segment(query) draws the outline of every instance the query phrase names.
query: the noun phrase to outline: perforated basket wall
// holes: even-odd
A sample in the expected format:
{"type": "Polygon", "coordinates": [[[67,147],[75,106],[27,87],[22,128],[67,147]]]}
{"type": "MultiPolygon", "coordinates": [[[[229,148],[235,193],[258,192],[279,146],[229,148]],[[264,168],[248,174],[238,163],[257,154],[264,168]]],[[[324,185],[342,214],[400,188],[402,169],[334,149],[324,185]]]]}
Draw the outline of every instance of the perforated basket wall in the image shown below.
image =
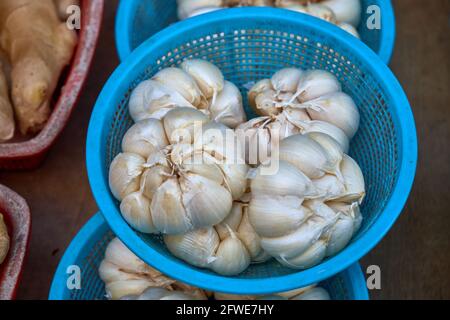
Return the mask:
{"type": "MultiPolygon", "coordinates": [[[[177,7],[176,0],[122,0],[117,13],[116,24],[116,44],[121,60],[125,59],[131,52],[147,39],[156,33],[168,26],[177,21],[177,7]]],[[[395,18],[393,8],[390,0],[361,0],[363,9],[361,23],[358,30],[360,34],[362,41],[378,54],[381,59],[387,63],[389,62],[393,51],[395,39],[395,18]],[[367,8],[374,5],[378,6],[381,19],[381,29],[367,29],[366,22],[369,16],[373,14],[372,11],[367,12],[367,8]]]]}
{"type": "Polygon", "coordinates": [[[271,291],[283,291],[317,282],[338,273],[362,257],[384,236],[400,213],[411,187],[414,176],[417,156],[416,132],[410,107],[401,87],[384,63],[364,45],[344,32],[329,29],[326,23],[304,15],[300,20],[298,15],[286,11],[276,10],[268,17],[266,12],[255,8],[222,10],[223,14],[209,17],[205,15],[179,23],[158,34],[138,48],[114,73],[105,86],[94,109],[89,129],[87,147],[87,161],[89,177],[93,192],[101,211],[116,234],[143,260],[172,277],[197,286],[223,292],[259,294],[271,291]],[[206,59],[217,65],[223,72],[226,79],[236,84],[246,97],[245,84],[269,77],[277,70],[289,66],[325,69],[335,74],[343,84],[343,90],[352,96],[360,111],[361,117],[361,127],[351,145],[350,155],[358,161],[365,176],[367,195],[362,207],[363,225],[348,247],[337,255],[312,268],[302,271],[286,268],[274,261],[253,265],[237,277],[222,277],[210,271],[193,267],[172,256],[158,237],[135,232],[126,223],[119,212],[118,203],[109,191],[108,180],[109,164],[121,150],[121,141],[125,132],[132,124],[127,108],[129,94],[136,85],[143,80],[149,78],[162,68],[178,64],[184,59],[191,58],[206,59]]]}
{"type": "MultiPolygon", "coordinates": [[[[98,275],[98,268],[104,256],[105,251],[109,241],[113,239],[114,235],[99,212],[83,227],[67,249],[55,273],[52,285],[50,290],[49,299],[56,300],[106,300],[104,284],[98,275]],[[81,289],[68,289],[67,285],[67,281],[71,274],[66,271],[73,265],[80,267],[81,273],[81,289]]],[[[351,265],[351,267],[330,279],[324,281],[319,285],[327,289],[333,300],[368,300],[368,294],[364,277],[358,264],[351,265]]]]}

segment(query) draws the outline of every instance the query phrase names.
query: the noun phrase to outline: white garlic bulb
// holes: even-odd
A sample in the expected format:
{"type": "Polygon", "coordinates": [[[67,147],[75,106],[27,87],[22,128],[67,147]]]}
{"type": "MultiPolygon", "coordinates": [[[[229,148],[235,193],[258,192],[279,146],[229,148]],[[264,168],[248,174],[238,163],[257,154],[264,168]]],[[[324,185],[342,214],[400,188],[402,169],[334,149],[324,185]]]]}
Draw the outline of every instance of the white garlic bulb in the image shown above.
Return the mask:
{"type": "Polygon", "coordinates": [[[225,81],[222,72],[213,64],[204,60],[196,59],[184,61],[179,68],[175,67],[164,68],[155,74],[152,79],[141,82],[132,92],[129,102],[129,112],[135,122],[148,118],[161,119],[171,110],[178,107],[190,107],[200,110],[212,120],[222,123],[232,128],[246,121],[246,116],[243,108],[241,92],[231,82],[225,81]]]}
{"type": "Polygon", "coordinates": [[[110,185],[113,195],[122,202],[120,207],[123,217],[133,228],[146,233],[158,233],[179,234],[199,228],[210,227],[219,223],[230,213],[233,201],[239,199],[244,193],[247,187],[247,174],[248,168],[241,156],[238,144],[231,145],[225,144],[218,138],[234,139],[234,132],[221,124],[210,122],[202,112],[192,108],[179,107],[168,112],[162,120],[147,119],[135,124],[125,136],[122,147],[130,152],[118,154],[110,166],[110,185]],[[216,132],[219,136],[215,139],[208,139],[208,132],[216,132]],[[202,133],[200,137],[196,131],[202,133]]]}
{"type": "Polygon", "coordinates": [[[129,111],[132,118],[135,122],[149,118],[153,118],[160,119],[170,110],[175,107],[193,107],[179,92],[170,88],[155,80],[146,80],[142,82],[132,91],[129,102],[129,111]]]}
{"type": "Polygon", "coordinates": [[[203,94],[207,99],[212,98],[214,103],[214,100],[217,96],[219,92],[223,90],[225,82],[222,72],[216,66],[209,62],[204,60],[196,59],[184,61],[180,66],[183,70],[187,72],[192,78],[194,78],[203,94]]]}
{"type": "Polygon", "coordinates": [[[196,83],[194,79],[182,69],[173,67],[163,69],[153,76],[152,79],[161,83],[167,87],[181,94],[191,105],[195,106],[206,107],[207,102],[205,97],[200,90],[196,83]]]}
{"type": "Polygon", "coordinates": [[[141,300],[156,300],[164,298],[176,300],[181,297],[193,300],[206,299],[205,293],[201,290],[176,281],[165,276],[161,273],[147,265],[130,251],[118,238],[114,238],[108,245],[105,252],[105,256],[100,265],[99,270],[99,276],[105,283],[106,294],[109,299],[131,299],[140,297],[141,300]],[[157,290],[159,289],[164,290],[165,294],[159,297],[155,292],[151,293],[151,289],[157,290]]]}
{"type": "Polygon", "coordinates": [[[216,100],[211,105],[209,110],[211,114],[211,119],[217,122],[222,123],[231,128],[235,128],[240,124],[246,122],[246,116],[243,111],[242,102],[242,96],[238,88],[232,83],[225,80],[223,89],[217,96],[216,100]]]}
{"type": "Polygon", "coordinates": [[[177,235],[164,235],[164,241],[170,252],[179,258],[195,266],[203,268],[208,268],[222,275],[237,275],[246,269],[251,262],[256,263],[264,262],[271,257],[262,250],[260,243],[260,239],[249,222],[248,215],[248,204],[244,203],[240,201],[236,201],[233,205],[231,212],[226,219],[214,227],[194,230],[185,234],[177,235]]]}
{"type": "Polygon", "coordinates": [[[358,204],[364,193],[364,182],[361,171],[354,160],[344,154],[340,145],[331,137],[323,133],[314,133],[305,135],[294,135],[282,141],[280,147],[280,159],[277,173],[270,175],[264,175],[261,166],[251,181],[251,200],[249,206],[249,217],[251,224],[261,240],[261,248],[284,265],[292,268],[305,269],[315,265],[328,256],[335,254],[344,248],[359,229],[361,222],[358,204]]]}
{"type": "Polygon", "coordinates": [[[322,70],[311,70],[305,71],[293,68],[285,68],[274,74],[271,79],[264,79],[257,82],[250,90],[248,94],[249,103],[253,110],[262,117],[252,119],[238,126],[236,131],[245,150],[247,163],[251,165],[267,164],[270,160],[273,148],[277,148],[282,140],[295,134],[324,133],[330,136],[338,142],[343,152],[348,152],[349,146],[349,140],[355,133],[359,126],[359,112],[352,99],[341,91],[341,85],[335,76],[329,72],[322,70]]]}
{"type": "Polygon", "coordinates": [[[110,166],[109,175],[109,184],[111,191],[116,199],[121,200],[131,193],[139,190],[140,184],[140,177],[144,169],[145,159],[140,155],[133,153],[120,153],[115,157],[110,166]]]}
{"type": "Polygon", "coordinates": [[[350,24],[346,23],[338,23],[337,26],[338,26],[345,31],[349,33],[355,37],[359,39],[360,39],[360,36],[356,28],[350,24]]]}
{"type": "Polygon", "coordinates": [[[341,91],[341,85],[337,79],[332,73],[322,70],[308,70],[300,80],[297,87],[295,88],[297,92],[296,93],[297,99],[301,102],[312,100],[328,94],[341,91]]]}

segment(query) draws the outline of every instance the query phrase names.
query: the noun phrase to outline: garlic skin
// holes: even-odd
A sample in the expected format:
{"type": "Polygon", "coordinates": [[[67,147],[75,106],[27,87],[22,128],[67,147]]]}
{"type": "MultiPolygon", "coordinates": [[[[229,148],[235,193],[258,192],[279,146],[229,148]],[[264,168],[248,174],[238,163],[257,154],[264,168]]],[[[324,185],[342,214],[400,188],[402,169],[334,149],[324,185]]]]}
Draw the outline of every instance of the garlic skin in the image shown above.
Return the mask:
{"type": "Polygon", "coordinates": [[[110,167],[110,187],[113,194],[121,203],[120,207],[123,217],[134,229],[146,233],[182,234],[196,229],[212,227],[226,218],[232,208],[233,200],[238,200],[247,189],[247,175],[248,167],[243,160],[239,145],[224,145],[220,139],[235,139],[234,132],[221,124],[209,121],[205,114],[193,108],[178,107],[171,110],[161,120],[147,119],[136,123],[125,135],[123,142],[123,149],[130,151],[116,156],[110,167]],[[219,136],[209,136],[208,133],[214,133],[219,136]]]}
{"type": "Polygon", "coordinates": [[[105,256],[100,265],[99,270],[99,276],[105,283],[106,294],[108,298],[114,300],[123,299],[128,300],[132,299],[141,300],[156,300],[165,298],[171,300],[175,300],[179,298],[194,300],[206,300],[207,298],[204,291],[176,281],[165,276],[161,273],[147,265],[130,251],[118,238],[114,238],[108,245],[105,252],[105,256]],[[162,290],[165,294],[159,296],[155,293],[162,290]],[[150,292],[153,290],[157,292],[150,292]]]}
{"type": "Polygon", "coordinates": [[[159,82],[172,90],[179,92],[183,97],[187,101],[191,104],[195,106],[203,105],[206,101],[206,99],[203,95],[196,83],[194,79],[182,69],[173,67],[163,69],[153,76],[152,79],[159,82]]]}
{"type": "Polygon", "coordinates": [[[140,83],[132,92],[129,101],[129,109],[130,115],[135,122],[137,122],[144,119],[151,118],[161,119],[168,111],[175,107],[193,107],[187,100],[182,97],[182,95],[175,90],[173,90],[159,82],[154,80],[147,80],[140,83]]]}
{"type": "Polygon", "coordinates": [[[199,229],[180,235],[164,235],[164,241],[167,247],[172,254],[194,266],[210,269],[221,275],[229,276],[236,275],[242,272],[252,263],[260,263],[268,260],[270,256],[264,252],[261,246],[259,237],[254,230],[248,219],[248,203],[240,201],[235,201],[229,215],[219,224],[210,228],[199,229]]]}
{"type": "MultiPolygon", "coordinates": [[[[315,133],[323,133],[328,135],[338,142],[343,152],[348,152],[350,140],[359,128],[360,115],[358,109],[350,96],[342,92],[342,87],[336,76],[325,70],[309,70],[305,71],[293,68],[284,68],[274,74],[271,79],[263,79],[254,84],[248,93],[249,104],[260,117],[252,119],[236,128],[245,152],[246,161],[251,165],[269,164],[272,154],[272,149],[278,148],[283,140],[293,135],[315,133]]],[[[318,157],[319,162],[309,161],[324,167],[323,158],[318,157]]],[[[325,168],[325,173],[329,171],[334,172],[331,168],[325,168]]],[[[311,173],[320,175],[312,178],[321,178],[321,173],[311,173]]]]}
{"type": "Polygon", "coordinates": [[[161,148],[169,144],[165,134],[164,129],[160,121],[153,119],[145,119],[138,122],[131,127],[126,133],[122,141],[122,150],[126,153],[134,153],[146,158],[152,153],[161,148]]]}
{"type": "Polygon", "coordinates": [[[307,13],[313,16],[321,19],[331,23],[336,23],[337,19],[335,15],[334,11],[327,6],[317,3],[311,3],[307,5],[306,9],[307,13]]]}
{"type": "Polygon", "coordinates": [[[111,191],[116,199],[121,200],[131,193],[139,190],[140,184],[140,177],[144,169],[145,159],[139,155],[134,153],[120,153],[115,157],[110,166],[109,175],[109,184],[111,191]]]}
{"type": "Polygon", "coordinates": [[[243,106],[241,93],[231,82],[225,81],[222,72],[213,64],[205,60],[195,59],[193,60],[186,60],[178,67],[170,67],[159,70],[150,80],[143,81],[132,91],[129,102],[129,109],[130,115],[135,122],[151,118],[160,120],[164,118],[168,112],[179,107],[188,107],[200,110],[211,120],[219,122],[233,128],[247,120],[243,106]]]}
{"type": "Polygon", "coordinates": [[[322,70],[308,70],[301,79],[296,89],[297,90],[296,95],[298,95],[297,99],[301,102],[304,102],[319,98],[321,96],[341,91],[342,89],[340,82],[337,79],[332,73],[322,70]]]}
{"type": "Polygon", "coordinates": [[[222,72],[214,65],[204,60],[195,59],[193,60],[187,60],[183,62],[180,66],[183,70],[187,72],[197,83],[204,96],[208,99],[211,98],[213,99],[213,103],[219,92],[223,90],[224,84],[224,78],[222,72]]]}
{"type": "Polygon", "coordinates": [[[287,292],[275,293],[271,295],[260,296],[242,295],[238,295],[228,294],[217,292],[214,293],[214,298],[217,300],[331,300],[330,296],[326,290],[320,287],[312,286],[307,287],[289,291],[287,292]]]}
{"type": "Polygon", "coordinates": [[[274,90],[278,92],[289,92],[294,91],[297,87],[300,80],[302,78],[303,72],[301,69],[293,68],[285,68],[280,70],[273,75],[271,79],[271,83],[274,90]]]}
{"type": "Polygon", "coordinates": [[[314,120],[319,120],[328,122],[342,129],[350,139],[353,138],[359,128],[360,118],[359,112],[352,98],[343,92],[335,92],[304,103],[307,108],[309,116],[314,120]]]}
{"type": "Polygon", "coordinates": [[[263,166],[259,167],[250,182],[251,196],[249,207],[249,220],[260,240],[261,248],[268,254],[287,267],[298,269],[307,269],[319,263],[325,258],[341,251],[360,228],[362,217],[359,211],[360,200],[364,193],[362,174],[355,161],[343,153],[342,149],[338,142],[323,132],[303,135],[299,134],[285,139],[281,142],[279,168],[277,173],[270,175],[264,175],[263,166]]]}

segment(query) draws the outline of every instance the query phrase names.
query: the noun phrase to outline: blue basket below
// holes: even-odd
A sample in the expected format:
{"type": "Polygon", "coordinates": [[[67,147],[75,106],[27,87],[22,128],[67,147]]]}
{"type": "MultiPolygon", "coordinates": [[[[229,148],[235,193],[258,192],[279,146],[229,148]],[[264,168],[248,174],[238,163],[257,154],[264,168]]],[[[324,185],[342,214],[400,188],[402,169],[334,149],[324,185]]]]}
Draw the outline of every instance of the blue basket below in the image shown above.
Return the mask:
{"type": "MultiPolygon", "coordinates": [[[[115,29],[116,45],[119,56],[122,61],[136,48],[147,39],[156,33],[177,21],[177,7],[176,0],[121,0],[117,12],[115,29]]],[[[358,30],[361,37],[362,41],[378,54],[382,61],[389,64],[393,51],[395,42],[396,30],[395,17],[393,7],[390,0],[362,0],[362,16],[360,26],[358,30]],[[364,23],[370,16],[366,9],[375,4],[380,10],[381,22],[381,29],[368,29],[364,23]]],[[[271,8],[263,8],[267,10],[270,16],[270,10],[278,10],[271,8]]],[[[329,27],[339,29],[339,28],[329,23],[329,27]]],[[[222,14],[222,12],[214,12],[211,14],[222,14]]],[[[301,16],[301,13],[294,13],[301,16]]]]}
{"type": "MultiPolygon", "coordinates": [[[[114,235],[108,226],[101,214],[98,213],[88,221],[88,222],[79,232],[66,250],[61,260],[54,276],[49,295],[49,300],[106,300],[104,285],[98,274],[98,268],[103,258],[106,247],[114,235]],[[67,285],[71,272],[68,272],[72,266],[78,266],[81,271],[81,289],[77,290],[76,289],[70,290],[67,285]]],[[[356,263],[344,271],[328,280],[323,281],[320,285],[328,291],[333,300],[368,300],[369,297],[365,279],[361,270],[360,266],[356,263]]]]}

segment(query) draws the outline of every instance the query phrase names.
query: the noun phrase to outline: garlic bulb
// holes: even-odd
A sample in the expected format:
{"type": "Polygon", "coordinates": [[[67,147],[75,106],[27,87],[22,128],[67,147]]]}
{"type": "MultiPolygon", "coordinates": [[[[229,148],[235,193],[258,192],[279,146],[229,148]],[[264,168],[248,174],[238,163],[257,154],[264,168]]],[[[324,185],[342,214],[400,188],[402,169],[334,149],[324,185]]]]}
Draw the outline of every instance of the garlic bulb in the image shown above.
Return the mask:
{"type": "Polygon", "coordinates": [[[190,107],[200,110],[212,120],[223,123],[232,128],[246,121],[246,116],[243,108],[241,92],[232,83],[225,81],[222,72],[213,64],[204,60],[185,60],[179,68],[175,67],[164,68],[155,74],[151,79],[142,82],[132,91],[129,102],[129,111],[132,118],[135,122],[151,118],[160,120],[171,110],[178,107],[190,107]]]}
{"type": "Polygon", "coordinates": [[[184,107],[193,106],[177,92],[154,80],[147,80],[142,82],[132,91],[129,102],[129,111],[132,118],[135,122],[151,117],[159,119],[163,117],[169,110],[175,107],[184,107]]]}
{"type": "Polygon", "coordinates": [[[146,119],[133,125],[126,134],[123,141],[123,149],[129,151],[117,155],[110,167],[109,180],[112,193],[121,202],[120,209],[125,220],[136,230],[146,233],[182,234],[195,229],[210,227],[219,223],[226,218],[232,207],[232,202],[243,195],[247,187],[247,174],[248,168],[239,150],[239,145],[223,143],[225,139],[235,139],[234,132],[223,125],[209,121],[206,115],[197,109],[180,107],[171,110],[161,120],[153,119],[146,119]],[[212,132],[217,135],[208,135],[212,132]]]}
{"type": "Polygon", "coordinates": [[[178,8],[178,15],[179,19],[183,20],[192,16],[193,16],[193,14],[199,10],[205,9],[206,8],[210,8],[221,7],[223,3],[223,0],[177,0],[178,8]]]}
{"type": "Polygon", "coordinates": [[[343,153],[342,149],[338,142],[324,133],[312,133],[304,135],[294,135],[283,140],[280,145],[278,172],[270,175],[263,174],[263,166],[259,167],[251,181],[251,200],[249,206],[249,220],[255,231],[261,240],[260,244],[263,250],[284,265],[292,268],[305,269],[315,265],[328,256],[334,255],[346,246],[361,225],[359,206],[364,195],[364,181],[361,171],[355,161],[343,153]]]}
{"type": "Polygon", "coordinates": [[[169,278],[146,264],[131,252],[118,238],[114,238],[108,245],[106,249],[105,256],[100,265],[99,270],[99,276],[105,283],[106,294],[109,299],[133,299],[133,297],[138,300],[157,300],[165,298],[167,300],[176,300],[180,298],[195,300],[205,300],[206,296],[203,290],[198,289],[176,281],[169,278]],[[165,294],[156,294],[163,292],[165,294]]]}
{"type": "Polygon", "coordinates": [[[351,97],[342,92],[335,92],[304,103],[307,108],[309,116],[314,120],[319,120],[331,123],[343,130],[350,139],[354,136],[359,127],[360,119],[359,111],[351,97]]]}
{"type": "Polygon", "coordinates": [[[262,250],[260,243],[260,239],[253,229],[248,218],[248,204],[236,200],[230,213],[226,219],[214,227],[195,230],[181,235],[164,235],[164,241],[170,252],[179,258],[195,266],[203,268],[208,268],[222,275],[236,275],[242,272],[249,266],[250,262],[257,263],[267,261],[271,257],[262,250]]]}
{"type": "Polygon", "coordinates": [[[3,216],[0,212],[0,265],[2,264],[5,259],[7,255],[9,250],[10,240],[8,234],[6,225],[5,225],[3,216]]]}
{"type": "Polygon", "coordinates": [[[310,287],[302,288],[286,292],[279,293],[275,293],[271,295],[259,296],[243,295],[239,295],[227,294],[216,292],[214,294],[214,298],[217,300],[330,300],[331,298],[327,291],[320,287],[312,286],[308,286],[310,287]]]}
{"type": "Polygon", "coordinates": [[[238,88],[232,83],[225,80],[223,89],[218,95],[214,102],[211,105],[209,110],[211,114],[211,119],[217,122],[222,123],[231,128],[236,128],[240,124],[246,122],[246,116],[243,110],[242,97],[240,92],[238,88]]]}
{"type": "Polygon", "coordinates": [[[355,133],[359,126],[359,112],[352,99],[347,95],[341,92],[342,86],[334,75],[324,70],[311,70],[305,71],[293,68],[285,68],[275,73],[271,79],[264,79],[257,82],[250,90],[248,94],[249,103],[253,110],[261,116],[242,124],[237,127],[237,132],[245,151],[247,163],[251,165],[267,164],[270,160],[272,155],[272,149],[277,148],[282,140],[295,134],[324,133],[332,137],[341,146],[342,152],[348,152],[350,139],[355,133]]]}

